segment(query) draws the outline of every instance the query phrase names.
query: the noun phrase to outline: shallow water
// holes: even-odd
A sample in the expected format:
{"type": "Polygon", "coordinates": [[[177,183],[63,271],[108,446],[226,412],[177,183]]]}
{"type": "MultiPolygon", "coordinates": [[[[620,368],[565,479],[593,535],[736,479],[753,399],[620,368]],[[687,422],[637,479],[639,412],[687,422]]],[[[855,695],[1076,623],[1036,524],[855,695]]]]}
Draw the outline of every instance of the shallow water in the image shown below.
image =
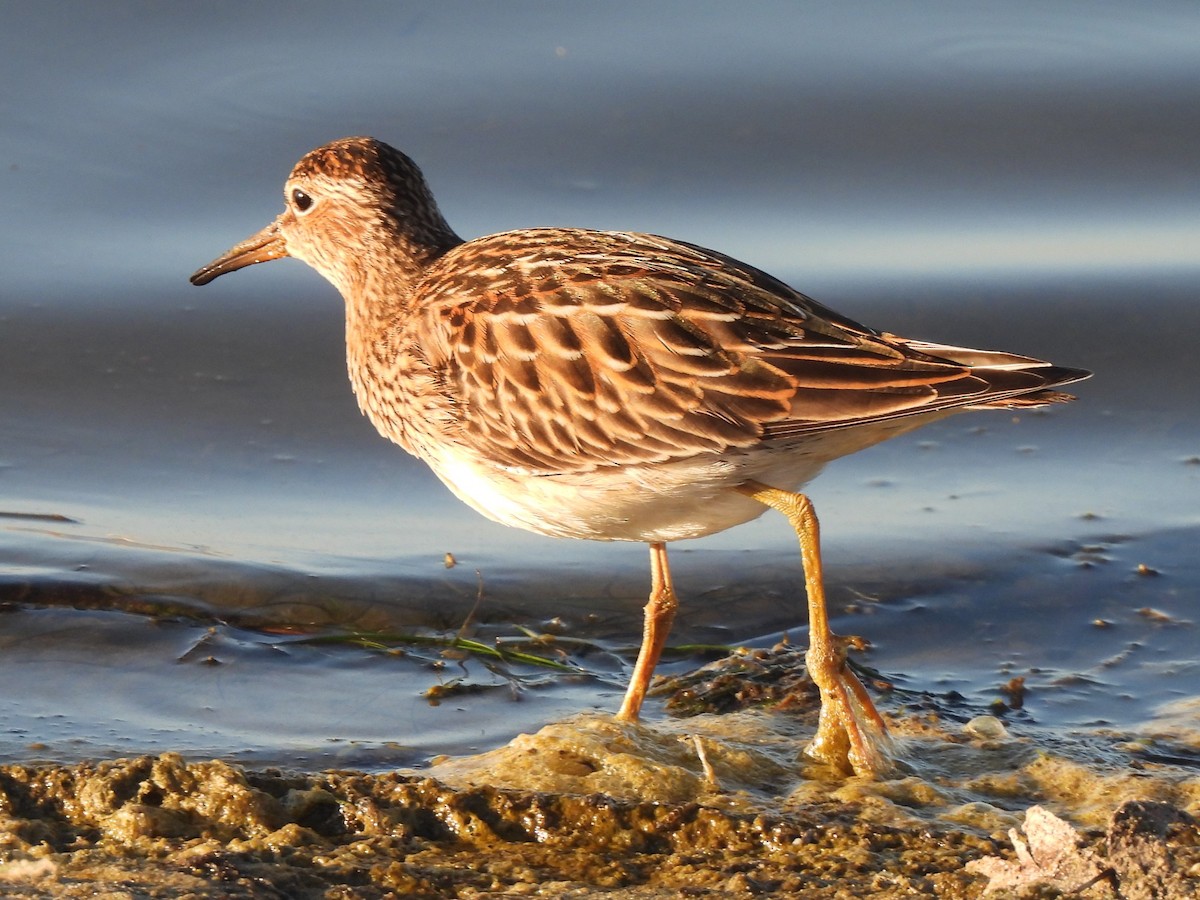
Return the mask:
{"type": "MultiPolygon", "coordinates": [[[[1066,730],[1143,724],[1159,705],[1200,697],[1195,641],[1200,440],[1193,344],[1199,329],[1195,165],[1199,11],[1187,4],[1101,12],[1083,5],[940,9],[936,17],[883,5],[805,11],[787,4],[581,8],[534,5],[359,5],[357,14],[228,5],[194,11],[134,3],[79,7],[70,20],[33,4],[0,11],[5,212],[0,228],[0,416],[0,648],[0,760],[67,759],[171,750],[261,762],[384,768],[496,744],[578,709],[617,707],[627,668],[613,653],[636,644],[647,577],[644,547],[553,541],[484,522],[359,417],[344,376],[339,298],[298,262],[257,267],[196,292],[186,275],[277,213],[282,179],[300,153],[339,135],[368,132],[403,147],[425,168],[449,220],[466,236],[538,223],[630,228],[670,234],[743,257],[871,326],[933,340],[1010,349],[1097,371],[1073,405],[1034,415],[965,414],[833,465],[815,484],[838,626],[875,643],[867,661],[912,690],[959,691],[984,710],[1009,678],[1025,676],[1031,693],[1014,722],[1066,730]],[[493,673],[476,660],[442,660],[435,648],[400,657],[353,646],[300,643],[304,635],[349,628],[455,634],[479,598],[479,636],[517,636],[519,623],[592,642],[568,648],[589,674],[549,680],[544,670],[493,673]],[[464,675],[490,689],[430,705],[421,692],[464,675]]],[[[684,607],[676,640],[728,644],[804,636],[798,561],[786,525],[770,517],[673,551],[684,607]]]]}

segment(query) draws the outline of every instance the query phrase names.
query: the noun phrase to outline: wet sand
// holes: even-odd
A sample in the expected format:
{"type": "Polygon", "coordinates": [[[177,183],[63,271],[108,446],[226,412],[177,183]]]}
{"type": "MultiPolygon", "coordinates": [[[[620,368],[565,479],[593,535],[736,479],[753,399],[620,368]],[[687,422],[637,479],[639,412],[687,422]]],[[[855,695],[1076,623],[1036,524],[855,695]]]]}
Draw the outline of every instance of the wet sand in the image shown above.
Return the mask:
{"type": "MultiPolygon", "coordinates": [[[[991,715],[966,721],[928,697],[915,709],[888,711],[907,774],[880,781],[845,779],[796,759],[795,749],[812,727],[814,711],[801,690],[773,711],[751,710],[630,727],[605,716],[576,717],[484,755],[439,762],[425,776],[335,771],[309,774],[185,760],[177,754],[67,766],[11,765],[0,767],[0,885],[13,897],[567,897],[776,896],[977,898],[991,882],[1008,890],[995,896],[1149,897],[1180,900],[1200,889],[1200,743],[1166,745],[1116,733],[1076,743],[1011,731],[991,715]],[[1067,819],[1048,818],[1067,835],[1051,850],[1035,836],[1035,814],[1049,806],[1067,819]],[[1013,852],[1023,820],[1036,865],[1013,852]]],[[[770,667],[773,654],[760,652],[755,666],[770,667]]],[[[722,664],[744,671],[744,657],[722,664]]]]}
{"type": "MultiPolygon", "coordinates": [[[[696,670],[699,650],[678,654],[652,710],[642,727],[619,726],[607,715],[566,716],[477,755],[465,752],[475,739],[446,729],[466,714],[500,735],[504,716],[527,722],[555,715],[546,697],[583,701],[606,682],[615,703],[631,649],[618,639],[636,632],[636,607],[610,620],[598,581],[585,608],[600,617],[591,630],[548,588],[486,605],[470,635],[487,643],[531,625],[545,626],[522,649],[569,661],[578,671],[559,674],[509,661],[500,678],[477,658],[435,646],[347,643],[349,627],[395,633],[415,626],[425,605],[377,601],[354,580],[306,596],[285,573],[228,569],[208,589],[171,596],[143,585],[66,584],[59,578],[8,586],[3,659],[10,689],[9,744],[10,763],[0,768],[0,888],[14,897],[673,897],[677,896],[978,897],[992,877],[1023,883],[1013,836],[1032,806],[1047,808],[1077,830],[1062,877],[996,896],[1056,896],[1119,862],[1122,896],[1191,897],[1200,884],[1200,838],[1190,817],[1200,816],[1200,741],[1194,692],[1167,703],[1161,661],[1186,660],[1195,626],[1182,616],[1195,574],[1184,559],[1195,530],[1051,547],[995,565],[898,576],[893,565],[835,573],[831,591],[842,627],[878,636],[882,645],[859,659],[887,670],[873,681],[899,740],[905,771],[885,781],[842,780],[797,756],[814,724],[813,698],[794,644],[747,649],[696,670]],[[101,672],[107,691],[78,688],[79,699],[99,712],[110,731],[79,730],[86,718],[58,693],[57,717],[13,717],[38,708],[42,682],[55,684],[47,664],[72,673],[101,672]],[[365,704],[385,738],[363,741],[343,709],[384,691],[421,687],[440,700],[418,699],[430,723],[411,733],[386,705],[365,704]],[[1032,670],[1018,663],[1035,646],[1021,636],[1027,601],[1076,653],[1032,670]],[[1111,822],[1130,801],[1158,806],[1123,810],[1150,835],[1135,862],[1111,822]],[[1013,622],[954,612],[963,592],[1013,616],[1013,622]],[[175,750],[123,760],[105,759],[149,740],[175,750]],[[991,690],[956,690],[968,670],[992,673],[991,690]],[[940,626],[926,647],[916,637],[934,610],[940,626]],[[286,721],[301,726],[296,735],[260,733],[286,721]],[[242,724],[247,707],[260,719],[257,731],[242,724]],[[156,730],[144,735],[136,704],[156,730]],[[206,761],[205,742],[225,759],[206,761]],[[1113,691],[1145,692],[1125,701],[1113,691]]],[[[761,568],[743,593],[699,605],[680,639],[712,638],[737,611],[761,615],[796,585],[784,567],[777,582],[761,568]]],[[[470,612],[474,598],[452,591],[441,600],[454,627],[470,612]]],[[[1116,897],[1109,878],[1083,896],[1116,897]]],[[[373,591],[395,599],[401,585],[378,584],[373,591]]]]}
{"type": "MultiPolygon", "coordinates": [[[[96,662],[124,650],[138,626],[166,639],[138,649],[146,659],[174,646],[160,694],[135,691],[163,725],[168,696],[213,698],[193,676],[223,672],[230,699],[213,724],[182,724],[157,739],[193,749],[125,759],[96,759],[102,740],[28,742],[0,772],[0,887],[13,897],[754,897],[979,897],[990,883],[1008,886],[992,896],[1192,897],[1200,886],[1200,708],[1192,692],[1164,701],[1162,661],[1186,659],[1195,625],[1178,614],[1195,577],[1182,560],[1197,533],[1188,530],[1047,549],[987,571],[974,566],[897,581],[893,567],[851,572],[854,590],[834,579],[839,620],[884,641],[859,662],[888,664],[886,674],[866,673],[897,739],[903,771],[885,780],[846,779],[805,761],[798,752],[815,726],[814,697],[797,646],[787,641],[738,651],[696,669],[700,649],[681,653],[661,680],[643,726],[618,725],[607,713],[568,716],[475,755],[447,732],[422,747],[338,738],[347,724],[305,688],[322,683],[343,706],[386,685],[427,685],[422,705],[443,726],[468,711],[529,721],[549,713],[542,698],[609,680],[615,703],[630,653],[606,631],[563,631],[573,614],[552,602],[563,617],[520,648],[570,662],[577,671],[554,674],[510,660],[486,704],[474,705],[490,671],[480,659],[448,647],[344,641],[346,622],[396,630],[413,612],[372,602],[360,585],[347,587],[336,629],[310,622],[309,634],[256,632],[262,607],[250,603],[237,627],[215,620],[201,599],[185,604],[130,590],[62,593],[30,583],[7,609],[6,670],[37,677],[39,617],[80,618],[80,650],[96,662]],[[268,681],[257,714],[264,722],[296,720],[328,735],[326,746],[286,741],[209,761],[195,750],[209,737],[232,741],[247,679],[268,681]],[[1054,667],[1021,668],[1022,627],[969,617],[957,625],[953,606],[962,586],[1026,623],[1021,598],[1043,609],[1043,624],[1077,649],[1054,667]],[[905,674],[904,662],[963,673],[962,652],[995,656],[991,691],[956,691],[957,680],[905,674]],[[317,682],[304,681],[305,651],[318,649],[349,664],[350,682],[323,665],[317,682]],[[904,617],[927,618],[926,603],[941,611],[940,632],[924,647],[904,617]],[[1047,810],[1068,837],[1048,848],[1029,810],[1047,810]],[[285,650],[277,676],[262,655],[272,646],[285,650]],[[887,637],[898,626],[908,646],[901,651],[887,637]],[[1144,689],[1142,699],[1113,694],[1144,689]]],[[[485,616],[469,633],[486,642],[521,629],[485,616]]],[[[732,614],[718,603],[682,634],[694,638],[732,614]]],[[[761,570],[754,593],[767,605],[777,589],[761,570]]],[[[29,733],[47,738],[57,727],[43,718],[29,733]]],[[[527,623],[550,610],[526,599],[527,623]]],[[[302,597],[284,590],[289,602],[312,613],[302,597]]],[[[60,652],[69,646],[61,632],[50,632],[60,652]]],[[[222,616],[237,620],[238,609],[226,601],[222,616]]]]}

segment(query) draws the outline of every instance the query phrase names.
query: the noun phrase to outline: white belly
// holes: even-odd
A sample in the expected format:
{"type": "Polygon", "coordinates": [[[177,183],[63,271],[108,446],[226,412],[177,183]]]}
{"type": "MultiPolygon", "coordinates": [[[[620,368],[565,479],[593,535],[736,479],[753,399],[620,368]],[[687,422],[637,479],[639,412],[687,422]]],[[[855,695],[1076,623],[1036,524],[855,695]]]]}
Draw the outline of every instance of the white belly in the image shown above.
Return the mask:
{"type": "Polygon", "coordinates": [[[497,467],[442,445],[422,455],[442,481],[463,501],[493,521],[552,536],[646,542],[669,541],[706,536],[759,517],[767,507],[734,489],[750,479],[784,490],[797,490],[817,475],[827,462],[925,423],[924,416],[891,421],[886,428],[851,428],[826,432],[790,445],[765,445],[664,464],[602,468],[589,473],[544,475],[497,467]]]}

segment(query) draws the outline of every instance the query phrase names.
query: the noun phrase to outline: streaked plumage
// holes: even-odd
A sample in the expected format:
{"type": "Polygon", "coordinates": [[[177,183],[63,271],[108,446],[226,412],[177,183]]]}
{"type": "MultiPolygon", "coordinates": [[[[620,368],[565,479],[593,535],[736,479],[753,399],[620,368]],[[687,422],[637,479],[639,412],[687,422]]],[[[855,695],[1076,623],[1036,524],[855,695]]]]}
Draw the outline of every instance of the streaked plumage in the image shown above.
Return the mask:
{"type": "MultiPolygon", "coordinates": [[[[517,230],[464,242],[448,227],[418,167],[400,152],[371,138],[348,138],[310,152],[297,164],[285,187],[286,210],[274,223],[192,276],[197,285],[242,266],[290,255],[309,262],[338,288],[346,301],[349,372],[360,406],[380,432],[424,460],[466,502],[496,521],[555,536],[650,542],[656,583],[673,600],[662,542],[714,533],[756,517],[766,509],[757,487],[796,491],[829,461],[959,410],[1036,405],[1070,399],[1051,389],[1088,374],[1011,354],[942,346],[875,332],[818,304],[765,273],[717,252],[654,235],[555,228],[517,230]]],[[[636,719],[641,700],[646,665],[641,662],[621,715],[636,719]]]]}

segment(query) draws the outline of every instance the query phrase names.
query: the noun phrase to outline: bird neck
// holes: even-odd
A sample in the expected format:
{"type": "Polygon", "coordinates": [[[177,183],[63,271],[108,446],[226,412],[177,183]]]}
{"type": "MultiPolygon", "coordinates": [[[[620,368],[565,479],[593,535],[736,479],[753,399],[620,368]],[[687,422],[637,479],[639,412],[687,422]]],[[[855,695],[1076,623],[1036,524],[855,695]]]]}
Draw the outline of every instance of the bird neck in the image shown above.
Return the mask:
{"type": "Polygon", "coordinates": [[[351,264],[344,270],[342,282],[337,285],[346,302],[348,324],[365,333],[375,334],[395,325],[416,301],[416,295],[430,268],[444,255],[463,241],[446,226],[444,230],[419,241],[405,236],[396,236],[389,244],[386,254],[364,253],[351,259],[351,264]]]}
{"type": "Polygon", "coordinates": [[[352,282],[339,286],[345,302],[347,361],[349,375],[360,409],[384,435],[410,452],[415,452],[410,439],[409,419],[415,414],[413,404],[397,394],[406,394],[406,385],[426,382],[430,374],[422,353],[406,337],[407,327],[418,310],[423,282],[429,270],[440,257],[463,241],[448,230],[444,246],[400,247],[388,265],[365,265],[357,267],[352,282]]]}

